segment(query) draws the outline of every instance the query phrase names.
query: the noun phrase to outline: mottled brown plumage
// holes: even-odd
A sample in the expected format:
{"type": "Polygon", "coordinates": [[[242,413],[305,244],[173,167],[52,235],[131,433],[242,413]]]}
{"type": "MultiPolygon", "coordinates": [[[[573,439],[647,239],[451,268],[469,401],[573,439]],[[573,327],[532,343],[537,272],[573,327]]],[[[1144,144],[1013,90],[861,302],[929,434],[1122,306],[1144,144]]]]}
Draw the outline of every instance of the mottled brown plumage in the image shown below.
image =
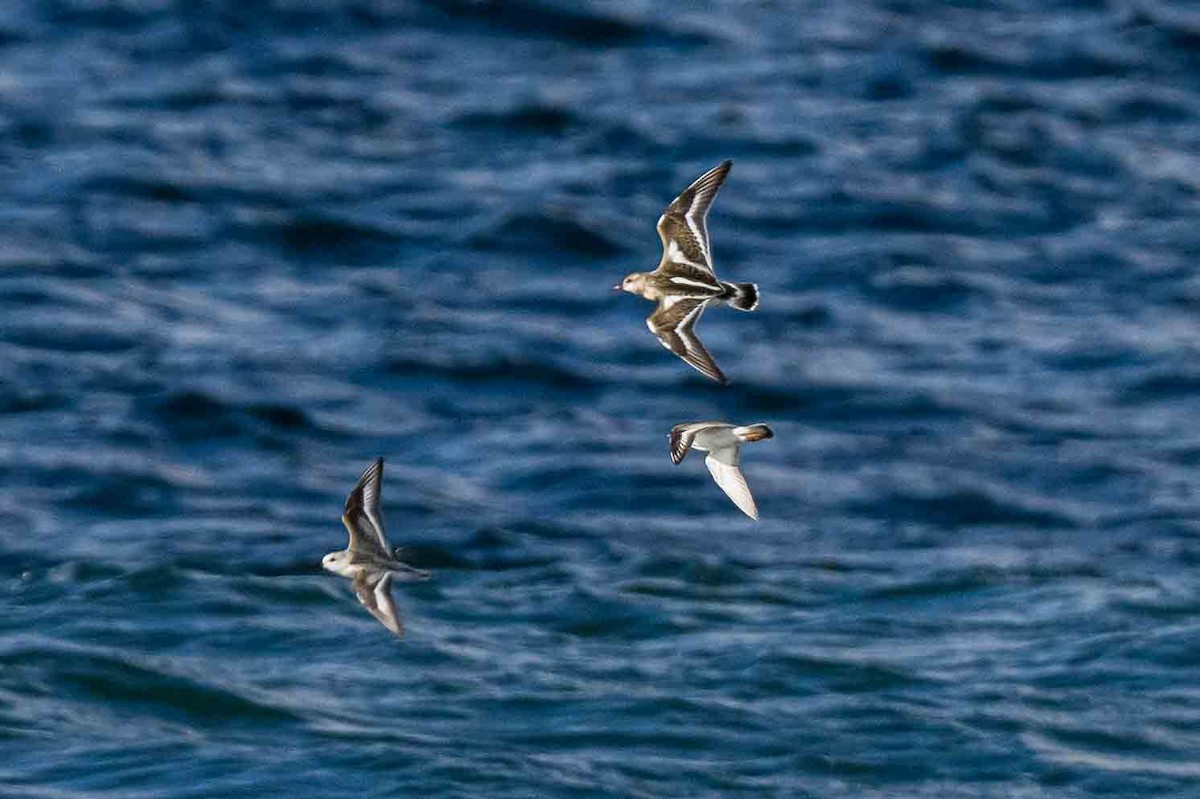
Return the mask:
{"type": "Polygon", "coordinates": [[[721,383],[728,382],[710,354],[694,332],[694,325],[708,305],[726,303],[740,310],[751,311],[758,307],[758,291],[754,284],[725,283],[717,278],[713,269],[706,219],[709,210],[732,165],[732,161],[725,161],[696,180],[671,203],[656,225],[663,245],[663,255],[655,272],[629,274],[617,288],[658,303],[658,308],[647,320],[647,325],[664,346],[706,376],[721,383]]]}

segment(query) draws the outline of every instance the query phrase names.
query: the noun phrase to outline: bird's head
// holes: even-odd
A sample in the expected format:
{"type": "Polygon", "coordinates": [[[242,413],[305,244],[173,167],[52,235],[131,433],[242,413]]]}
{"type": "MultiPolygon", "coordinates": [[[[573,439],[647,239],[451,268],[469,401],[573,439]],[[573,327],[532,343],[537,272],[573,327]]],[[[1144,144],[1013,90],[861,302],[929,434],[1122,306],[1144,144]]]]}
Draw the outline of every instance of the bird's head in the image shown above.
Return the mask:
{"type": "Polygon", "coordinates": [[[613,289],[639,295],[643,294],[646,275],[643,273],[631,273],[624,278],[621,283],[614,286],[613,289]]]}
{"type": "Polygon", "coordinates": [[[327,570],[336,573],[340,573],[341,569],[347,557],[346,551],[337,551],[326,554],[322,560],[322,567],[327,570]]]}

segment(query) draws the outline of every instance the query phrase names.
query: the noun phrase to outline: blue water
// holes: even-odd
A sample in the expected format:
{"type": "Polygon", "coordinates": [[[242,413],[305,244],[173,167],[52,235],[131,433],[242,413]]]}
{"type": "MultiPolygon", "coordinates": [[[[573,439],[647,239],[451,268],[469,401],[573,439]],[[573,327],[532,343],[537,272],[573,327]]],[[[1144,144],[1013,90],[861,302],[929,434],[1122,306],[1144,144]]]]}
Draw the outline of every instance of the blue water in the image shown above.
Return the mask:
{"type": "Polygon", "coordinates": [[[851,0],[675,3],[550,0],[272,0],[10,0],[0,21],[0,797],[806,797],[968,799],[1200,797],[1200,6],[1160,2],[851,0]],[[710,311],[699,329],[733,385],[714,385],[662,349],[643,325],[650,306],[609,286],[660,257],[653,221],[679,189],[725,157],[736,162],[709,220],[720,275],[761,285],[760,312],[710,311]],[[320,556],[345,544],[339,516],[346,493],[373,456],[388,458],[383,504],[392,540],[435,579],[396,590],[410,635],[397,641],[358,606],[346,581],[319,571],[320,556]],[[769,422],[777,438],[748,447],[743,464],[764,518],[749,522],[713,485],[698,458],[672,466],[665,436],[675,422],[708,418],[769,422]]]}

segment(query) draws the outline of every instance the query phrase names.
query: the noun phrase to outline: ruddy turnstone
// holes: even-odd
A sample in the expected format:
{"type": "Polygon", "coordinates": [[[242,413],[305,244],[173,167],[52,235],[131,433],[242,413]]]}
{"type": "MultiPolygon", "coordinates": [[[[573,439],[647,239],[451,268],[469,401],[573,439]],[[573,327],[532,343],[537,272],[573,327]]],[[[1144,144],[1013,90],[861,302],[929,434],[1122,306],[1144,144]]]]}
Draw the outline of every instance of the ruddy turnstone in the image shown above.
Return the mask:
{"type": "Polygon", "coordinates": [[[758,308],[759,296],[756,284],[722,282],[714,274],[706,222],[707,213],[732,166],[732,161],[727,160],[697,179],[672,202],[656,224],[663,246],[663,256],[655,272],[629,274],[615,288],[658,302],[658,308],[647,318],[647,325],[664,346],[706,376],[723,384],[729,382],[694,331],[695,324],[708,306],[725,303],[741,311],[754,311],[758,308]]]}
{"type": "Polygon", "coordinates": [[[399,550],[392,552],[386,540],[380,504],[383,458],[377,458],[363,473],[346,501],[342,520],[349,534],[348,549],[328,553],[322,560],[323,569],[351,579],[357,598],[375,618],[397,636],[404,636],[404,627],[391,594],[392,581],[419,581],[429,578],[428,572],[410,566],[398,560],[399,550]]]}
{"type": "Polygon", "coordinates": [[[718,422],[696,422],[676,425],[670,432],[671,457],[675,464],[679,464],[690,449],[708,452],[705,462],[713,478],[739,509],[753,519],[758,520],[758,512],[753,498],[738,465],[740,448],[743,443],[773,438],[773,431],[766,424],[756,424],[741,426],[718,422]]]}

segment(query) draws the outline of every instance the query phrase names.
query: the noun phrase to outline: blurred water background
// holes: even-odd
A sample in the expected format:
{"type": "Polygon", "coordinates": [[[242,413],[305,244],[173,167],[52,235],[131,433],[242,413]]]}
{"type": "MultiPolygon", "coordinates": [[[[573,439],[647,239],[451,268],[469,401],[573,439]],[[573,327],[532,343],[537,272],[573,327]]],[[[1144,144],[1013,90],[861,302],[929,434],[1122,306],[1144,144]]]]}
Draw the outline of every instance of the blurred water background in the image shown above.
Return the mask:
{"type": "Polygon", "coordinates": [[[1200,796],[1200,271],[1200,5],[1139,1],[709,0],[697,3],[583,0],[9,0],[0,9],[0,789],[2,797],[817,797],[967,799],[1200,796]],[[660,347],[642,323],[651,306],[609,286],[660,257],[654,221],[677,191],[724,157],[736,163],[709,219],[720,276],[761,284],[761,312],[710,311],[699,328],[733,385],[710,384],[660,347]],[[345,544],[338,514],[352,482],[375,455],[389,458],[383,500],[392,540],[436,579],[396,591],[410,634],[398,642],[358,607],[345,581],[319,571],[320,556],[345,544]],[[711,482],[698,457],[673,467],[665,443],[673,423],[706,418],[770,422],[778,437],[748,449],[743,462],[764,520],[744,519],[711,482]]]}

